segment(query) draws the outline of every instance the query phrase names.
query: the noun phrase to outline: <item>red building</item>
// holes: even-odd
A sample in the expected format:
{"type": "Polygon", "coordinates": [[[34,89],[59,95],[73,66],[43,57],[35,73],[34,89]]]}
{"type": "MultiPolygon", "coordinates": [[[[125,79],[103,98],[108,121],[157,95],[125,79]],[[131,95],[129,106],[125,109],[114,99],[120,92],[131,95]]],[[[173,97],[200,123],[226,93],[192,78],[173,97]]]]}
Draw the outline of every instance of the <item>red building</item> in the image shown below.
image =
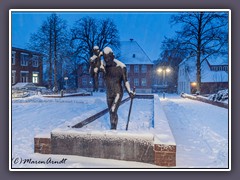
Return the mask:
{"type": "Polygon", "coordinates": [[[42,85],[43,70],[42,63],[42,54],[24,49],[16,48],[17,47],[12,47],[11,57],[11,61],[12,81],[12,85],[13,85],[19,82],[31,82],[37,85],[42,85]]]}
{"type": "MultiPolygon", "coordinates": [[[[149,93],[153,92],[152,91],[152,80],[153,64],[150,59],[144,51],[139,45],[137,42],[132,39],[129,40],[131,41],[121,41],[120,44],[120,56],[115,58],[117,59],[125,64],[127,68],[128,80],[130,83],[131,88],[136,87],[136,92],[149,93]]],[[[86,64],[84,64],[79,67],[79,88],[90,90],[92,89],[92,80],[88,73],[88,68],[86,64]]],[[[102,74],[100,72],[99,85],[99,89],[105,89],[104,82],[105,81],[101,78],[102,74]]],[[[113,52],[117,54],[115,51],[113,52]]]]}

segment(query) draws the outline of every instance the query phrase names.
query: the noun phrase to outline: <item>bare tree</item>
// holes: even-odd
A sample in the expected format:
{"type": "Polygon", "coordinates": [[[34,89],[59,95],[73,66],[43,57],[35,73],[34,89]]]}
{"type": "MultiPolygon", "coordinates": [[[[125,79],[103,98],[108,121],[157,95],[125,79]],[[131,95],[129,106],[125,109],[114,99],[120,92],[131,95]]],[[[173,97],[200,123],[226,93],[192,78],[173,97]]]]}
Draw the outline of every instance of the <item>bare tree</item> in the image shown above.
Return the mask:
{"type": "Polygon", "coordinates": [[[179,44],[178,49],[179,51],[183,51],[187,53],[189,57],[196,57],[196,65],[197,71],[196,73],[197,77],[196,82],[197,80],[197,91],[201,92],[201,64],[209,57],[215,54],[227,53],[228,35],[228,13],[224,12],[185,12],[187,13],[182,13],[175,15],[171,16],[171,22],[174,24],[181,24],[182,26],[181,30],[176,32],[177,36],[176,40],[179,44]]]}
{"type": "Polygon", "coordinates": [[[172,68],[171,77],[169,80],[170,80],[170,85],[169,83],[171,89],[175,89],[175,88],[177,85],[178,67],[179,63],[185,58],[186,58],[187,53],[184,51],[179,51],[180,45],[179,41],[173,38],[167,38],[166,36],[163,42],[161,47],[162,51],[160,55],[160,57],[155,63],[157,67],[160,66],[168,66],[172,68]]]}
{"type": "Polygon", "coordinates": [[[44,53],[44,61],[45,59],[47,66],[48,64],[48,88],[51,89],[52,87],[52,28],[51,23],[47,20],[45,21],[44,21],[39,29],[36,33],[32,33],[30,38],[29,45],[28,43],[29,48],[36,51],[40,51],[43,55],[44,53]]]}
{"type": "Polygon", "coordinates": [[[41,51],[45,56],[48,68],[48,87],[52,89],[52,77],[54,77],[54,89],[56,93],[58,90],[59,83],[58,78],[62,73],[63,57],[65,54],[66,48],[66,44],[67,42],[69,46],[69,43],[67,31],[67,26],[66,22],[59,17],[55,12],[48,17],[46,21],[43,22],[40,28],[37,33],[34,33],[31,35],[29,47],[34,50],[41,51]]]}
{"type": "Polygon", "coordinates": [[[74,49],[75,55],[76,53],[83,63],[87,63],[89,66],[89,59],[92,55],[92,50],[95,45],[99,46],[100,50],[107,46],[111,46],[117,48],[119,47],[119,37],[117,28],[113,21],[111,19],[107,19],[99,20],[86,16],[88,17],[84,17],[79,20],[75,22],[75,24],[71,30],[72,34],[71,46],[74,49]]]}

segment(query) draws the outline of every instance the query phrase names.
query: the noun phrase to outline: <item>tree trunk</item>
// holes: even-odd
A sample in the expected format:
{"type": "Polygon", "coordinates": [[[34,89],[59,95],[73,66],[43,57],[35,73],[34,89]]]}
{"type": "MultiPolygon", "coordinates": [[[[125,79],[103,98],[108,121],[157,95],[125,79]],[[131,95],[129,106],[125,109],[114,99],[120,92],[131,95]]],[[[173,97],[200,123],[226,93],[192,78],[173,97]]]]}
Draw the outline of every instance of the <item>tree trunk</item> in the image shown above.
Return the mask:
{"type": "Polygon", "coordinates": [[[197,43],[197,60],[196,65],[197,69],[196,76],[197,85],[196,88],[199,93],[201,93],[201,44],[202,46],[201,42],[202,44],[201,40],[202,26],[202,20],[203,12],[200,12],[198,27],[197,43]]]}
{"type": "Polygon", "coordinates": [[[57,37],[56,26],[56,22],[55,22],[56,20],[54,19],[54,92],[58,92],[58,88],[57,75],[57,37]]]}
{"type": "Polygon", "coordinates": [[[50,26],[49,33],[49,72],[48,76],[49,74],[48,87],[50,89],[52,89],[52,30],[50,26]]]}

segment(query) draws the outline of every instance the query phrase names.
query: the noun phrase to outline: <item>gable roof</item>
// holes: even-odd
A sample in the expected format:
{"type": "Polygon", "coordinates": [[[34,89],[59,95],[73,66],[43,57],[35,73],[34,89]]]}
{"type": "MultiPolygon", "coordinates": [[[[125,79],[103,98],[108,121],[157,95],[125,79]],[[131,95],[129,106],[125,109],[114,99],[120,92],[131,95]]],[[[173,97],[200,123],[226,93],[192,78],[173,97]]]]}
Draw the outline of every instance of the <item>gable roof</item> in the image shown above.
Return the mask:
{"type": "Polygon", "coordinates": [[[222,65],[228,65],[228,55],[225,55],[221,56],[212,56],[209,58],[207,60],[210,65],[215,65],[213,66],[222,65]]]}
{"type": "MultiPolygon", "coordinates": [[[[211,71],[207,62],[205,61],[204,61],[201,68],[201,82],[206,82],[204,83],[211,82],[228,82],[228,73],[225,71],[211,71]]],[[[196,58],[191,58],[187,60],[185,60],[178,65],[187,67],[187,71],[188,77],[191,83],[196,81],[196,58]]]]}
{"type": "Polygon", "coordinates": [[[122,41],[120,42],[120,46],[121,54],[119,60],[126,64],[153,64],[153,63],[144,51],[139,45],[136,41],[132,40],[128,41],[122,41]]]}
{"type": "Polygon", "coordinates": [[[22,51],[20,52],[30,53],[30,54],[42,56],[43,54],[42,53],[31,50],[21,48],[12,46],[12,51],[22,51]]]}

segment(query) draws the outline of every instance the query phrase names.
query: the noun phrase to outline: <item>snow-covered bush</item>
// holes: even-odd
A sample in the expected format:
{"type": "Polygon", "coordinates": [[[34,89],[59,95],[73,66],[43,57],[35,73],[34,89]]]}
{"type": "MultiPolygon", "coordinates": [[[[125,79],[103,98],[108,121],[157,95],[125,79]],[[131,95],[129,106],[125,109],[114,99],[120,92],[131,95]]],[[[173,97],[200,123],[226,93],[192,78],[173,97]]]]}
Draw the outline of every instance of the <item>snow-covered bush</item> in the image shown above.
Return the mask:
{"type": "Polygon", "coordinates": [[[219,91],[215,94],[210,95],[208,98],[209,100],[216,101],[224,102],[228,102],[228,89],[224,90],[219,91]]]}

